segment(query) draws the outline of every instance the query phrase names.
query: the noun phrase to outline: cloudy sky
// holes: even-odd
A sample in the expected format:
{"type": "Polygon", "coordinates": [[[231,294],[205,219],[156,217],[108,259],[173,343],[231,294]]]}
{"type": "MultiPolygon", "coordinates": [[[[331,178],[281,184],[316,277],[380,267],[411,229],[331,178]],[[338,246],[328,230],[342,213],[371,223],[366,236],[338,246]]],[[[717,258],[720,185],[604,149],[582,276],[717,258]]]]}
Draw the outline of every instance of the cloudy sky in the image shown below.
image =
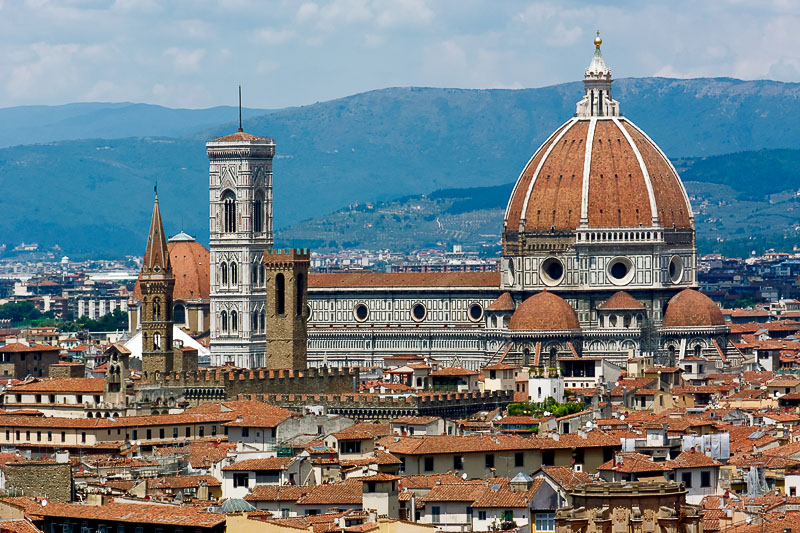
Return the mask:
{"type": "Polygon", "coordinates": [[[604,56],[616,77],[660,76],[679,77],[720,76],[800,82],[800,0],[539,1],[505,0],[162,0],[0,0],[0,107],[29,104],[57,104],[80,101],[132,101],[193,108],[236,103],[236,84],[243,84],[246,106],[268,108],[300,105],[389,86],[426,86],[480,88],[536,87],[578,79],[591,56],[594,31],[602,31],[604,56]]]}

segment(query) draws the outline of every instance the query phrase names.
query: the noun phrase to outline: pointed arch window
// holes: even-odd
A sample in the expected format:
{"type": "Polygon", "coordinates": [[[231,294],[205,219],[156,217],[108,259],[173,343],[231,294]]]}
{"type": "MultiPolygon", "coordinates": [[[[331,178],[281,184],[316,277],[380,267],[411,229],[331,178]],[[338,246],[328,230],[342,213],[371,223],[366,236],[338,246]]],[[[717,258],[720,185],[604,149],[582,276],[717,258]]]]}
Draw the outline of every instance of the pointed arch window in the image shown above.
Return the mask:
{"type": "Polygon", "coordinates": [[[221,285],[227,285],[228,283],[228,272],[227,263],[223,262],[220,266],[221,285]]]}
{"type": "Polygon", "coordinates": [[[238,282],[237,263],[235,262],[231,262],[230,267],[230,273],[231,285],[236,285],[238,282]]]}
{"type": "Polygon", "coordinates": [[[160,300],[156,298],[153,302],[152,306],[153,316],[153,320],[156,321],[160,320],[161,312],[160,300]]]}
{"type": "Polygon", "coordinates": [[[222,311],[220,316],[221,326],[221,330],[223,333],[227,333],[228,329],[228,315],[226,311],[222,311]]]}
{"type": "Polygon", "coordinates": [[[266,330],[265,325],[265,313],[263,310],[260,314],[260,332],[265,333],[266,330]]]}
{"type": "Polygon", "coordinates": [[[234,193],[228,189],[222,194],[223,210],[223,231],[226,233],[232,233],[236,232],[236,202],[234,193]]]}
{"type": "Polygon", "coordinates": [[[233,310],[235,311],[231,311],[231,332],[235,334],[238,330],[238,316],[237,311],[233,310]]]}
{"type": "Polygon", "coordinates": [[[263,191],[257,191],[255,199],[253,203],[253,231],[256,233],[264,233],[264,195],[263,191]]]}
{"type": "Polygon", "coordinates": [[[257,332],[258,330],[258,313],[255,311],[253,311],[251,317],[251,332],[257,332]]]}
{"type": "Polygon", "coordinates": [[[265,284],[265,269],[263,264],[262,263],[259,267],[259,284],[262,286],[266,285],[265,284]]]}
{"type": "Polygon", "coordinates": [[[156,350],[160,350],[161,348],[161,335],[158,333],[154,333],[153,336],[153,349],[156,350]]]}
{"type": "Polygon", "coordinates": [[[253,286],[257,286],[258,282],[258,265],[254,263],[253,263],[251,267],[251,275],[250,284],[253,286]]]}

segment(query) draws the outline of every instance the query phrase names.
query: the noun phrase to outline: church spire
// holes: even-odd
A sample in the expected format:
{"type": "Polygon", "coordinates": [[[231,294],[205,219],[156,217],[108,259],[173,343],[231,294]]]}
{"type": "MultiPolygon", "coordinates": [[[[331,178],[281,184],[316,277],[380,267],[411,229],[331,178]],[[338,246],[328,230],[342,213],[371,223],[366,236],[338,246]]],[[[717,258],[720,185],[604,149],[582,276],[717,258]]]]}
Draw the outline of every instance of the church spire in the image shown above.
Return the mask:
{"type": "Polygon", "coordinates": [[[155,275],[162,275],[167,276],[171,275],[171,267],[167,244],[167,240],[164,233],[157,192],[155,194],[154,205],[142,269],[142,274],[155,275]]]}
{"type": "Polygon", "coordinates": [[[611,71],[605,63],[601,50],[602,40],[598,31],[594,39],[595,51],[591,61],[585,72],[584,78],[585,96],[577,105],[577,116],[582,118],[601,117],[612,117],[619,116],[619,103],[611,98],[611,89],[613,81],[611,71]]]}

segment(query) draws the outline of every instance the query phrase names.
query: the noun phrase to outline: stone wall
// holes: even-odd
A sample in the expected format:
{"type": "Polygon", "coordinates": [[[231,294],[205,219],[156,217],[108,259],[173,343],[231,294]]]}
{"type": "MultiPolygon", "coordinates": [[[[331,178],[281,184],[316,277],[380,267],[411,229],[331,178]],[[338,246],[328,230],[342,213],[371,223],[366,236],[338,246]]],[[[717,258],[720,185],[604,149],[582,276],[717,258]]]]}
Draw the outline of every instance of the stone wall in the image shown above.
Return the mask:
{"type": "Polygon", "coordinates": [[[262,394],[254,396],[246,395],[244,399],[255,399],[270,404],[301,411],[307,406],[323,406],[325,413],[343,415],[357,420],[390,419],[405,416],[437,416],[449,418],[462,418],[480,411],[504,408],[513,401],[513,391],[496,391],[481,393],[452,393],[446,394],[424,393],[414,396],[392,398],[373,394],[356,393],[338,394],[262,394]]]}
{"type": "Polygon", "coordinates": [[[58,363],[60,364],[49,365],[48,374],[50,378],[81,378],[85,377],[85,364],[81,363],[58,363]]]}
{"type": "Polygon", "coordinates": [[[359,370],[353,369],[266,370],[266,369],[226,371],[216,369],[203,371],[165,374],[157,373],[148,377],[148,385],[137,386],[137,403],[144,404],[165,403],[171,398],[173,402],[184,399],[192,405],[235,399],[241,395],[282,394],[312,394],[322,391],[332,394],[352,393],[359,383],[359,370]]]}
{"type": "Polygon", "coordinates": [[[16,491],[19,495],[44,498],[51,502],[58,503],[71,502],[73,493],[73,481],[70,463],[64,463],[29,461],[22,463],[9,463],[5,465],[6,485],[6,490],[12,494],[16,491]]]}

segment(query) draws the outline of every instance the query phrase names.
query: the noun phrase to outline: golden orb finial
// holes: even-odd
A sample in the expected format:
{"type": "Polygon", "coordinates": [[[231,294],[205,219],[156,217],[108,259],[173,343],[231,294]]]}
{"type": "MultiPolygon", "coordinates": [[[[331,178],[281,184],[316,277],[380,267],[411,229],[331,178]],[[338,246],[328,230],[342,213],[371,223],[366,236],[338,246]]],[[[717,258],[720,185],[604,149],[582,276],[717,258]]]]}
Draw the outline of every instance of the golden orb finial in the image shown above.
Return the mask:
{"type": "Polygon", "coordinates": [[[595,47],[599,49],[602,43],[602,38],[600,37],[599,30],[596,33],[596,37],[595,37],[594,41],[595,47]]]}

